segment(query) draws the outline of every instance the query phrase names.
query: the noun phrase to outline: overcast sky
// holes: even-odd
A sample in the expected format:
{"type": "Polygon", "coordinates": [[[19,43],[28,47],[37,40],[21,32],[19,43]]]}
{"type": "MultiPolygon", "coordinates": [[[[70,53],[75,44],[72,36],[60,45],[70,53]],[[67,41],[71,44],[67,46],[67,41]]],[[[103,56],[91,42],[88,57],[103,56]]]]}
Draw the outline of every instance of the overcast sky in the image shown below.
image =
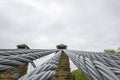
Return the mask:
{"type": "Polygon", "coordinates": [[[68,49],[86,50],[91,51],[102,51],[103,49],[110,48],[116,48],[120,46],[120,0],[0,0],[0,48],[16,48],[17,43],[18,44],[25,43],[31,48],[39,48],[37,49],[44,48],[50,48],[54,49],[57,44],[63,43],[67,45],[68,45],[68,49]]]}
{"type": "MultiPolygon", "coordinates": [[[[57,44],[61,44],[62,43],[68,45],[68,49],[84,50],[91,51],[103,51],[103,49],[115,49],[119,47],[120,45],[120,0],[0,0],[0,48],[6,48],[4,49],[11,48],[16,48],[16,45],[24,43],[28,45],[29,47],[33,49],[38,48],[38,49],[45,48],[54,49],[57,44]]],[[[74,65],[71,65],[72,69],[75,69],[74,65]]],[[[36,65],[39,61],[39,64],[41,60],[37,60],[36,65]]],[[[49,58],[51,57],[50,55],[49,58]]]]}

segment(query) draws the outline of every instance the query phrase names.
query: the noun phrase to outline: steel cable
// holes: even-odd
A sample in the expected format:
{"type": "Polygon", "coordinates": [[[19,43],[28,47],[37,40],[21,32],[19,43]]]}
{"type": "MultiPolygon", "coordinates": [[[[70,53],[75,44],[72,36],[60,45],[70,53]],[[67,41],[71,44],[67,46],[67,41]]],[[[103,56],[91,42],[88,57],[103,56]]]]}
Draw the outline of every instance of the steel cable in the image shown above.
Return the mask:
{"type": "Polygon", "coordinates": [[[5,70],[10,69],[19,65],[24,65],[24,64],[32,62],[32,61],[37,59],[41,57],[43,57],[52,53],[56,52],[58,50],[51,50],[53,51],[48,50],[50,51],[46,50],[48,51],[44,50],[46,51],[42,51],[38,52],[40,51],[31,52],[19,55],[20,54],[16,55],[18,54],[14,55],[4,56],[0,57],[0,71],[4,71],[5,70]]]}
{"type": "MultiPolygon", "coordinates": [[[[118,75],[116,75],[116,73],[120,75],[120,73],[116,70],[120,70],[120,69],[116,67],[119,67],[117,66],[112,67],[112,69],[108,67],[112,66],[111,64],[107,64],[110,66],[105,65],[103,62],[106,62],[110,60],[111,59],[107,57],[106,59],[108,59],[100,62],[100,60],[99,62],[97,58],[92,58],[91,54],[93,53],[89,54],[85,52],[83,53],[85,54],[81,54],[84,52],[79,53],[81,52],[77,53],[79,52],[75,52],[64,50],[65,52],[70,58],[77,67],[83,71],[86,76],[87,76],[89,80],[118,80],[120,79],[118,75]]],[[[116,65],[118,65],[114,63],[114,60],[111,60],[111,62],[115,64],[116,65]]],[[[97,54],[98,56],[98,53],[94,53],[97,54]]],[[[100,55],[102,55],[101,53],[100,55]]]]}
{"type": "Polygon", "coordinates": [[[61,51],[57,52],[59,53],[56,53],[53,57],[42,64],[29,73],[20,78],[19,80],[49,80],[53,77],[55,73],[55,68],[56,70],[57,66],[61,53],[61,51]]]}

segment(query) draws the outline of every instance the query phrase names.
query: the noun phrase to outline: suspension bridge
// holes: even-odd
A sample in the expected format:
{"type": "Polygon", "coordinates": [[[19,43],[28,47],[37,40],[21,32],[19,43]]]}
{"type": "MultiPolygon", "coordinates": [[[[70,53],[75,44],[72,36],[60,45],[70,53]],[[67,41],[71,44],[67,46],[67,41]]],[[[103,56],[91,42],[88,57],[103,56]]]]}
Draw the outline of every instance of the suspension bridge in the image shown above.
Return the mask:
{"type": "Polygon", "coordinates": [[[69,59],[75,64],[77,68],[81,70],[88,79],[89,80],[120,80],[120,54],[110,54],[98,52],[93,52],[74,50],[68,50],[66,45],[60,44],[62,45],[57,45],[57,49],[29,49],[29,47],[25,45],[17,45],[18,49],[0,49],[0,79],[3,80],[71,80],[70,67],[69,63],[69,59]],[[40,65],[36,67],[36,66],[33,61],[37,59],[38,59],[51,54],[56,54],[40,65]],[[28,73],[27,74],[27,69],[29,62],[34,68],[34,70],[28,73]]]}

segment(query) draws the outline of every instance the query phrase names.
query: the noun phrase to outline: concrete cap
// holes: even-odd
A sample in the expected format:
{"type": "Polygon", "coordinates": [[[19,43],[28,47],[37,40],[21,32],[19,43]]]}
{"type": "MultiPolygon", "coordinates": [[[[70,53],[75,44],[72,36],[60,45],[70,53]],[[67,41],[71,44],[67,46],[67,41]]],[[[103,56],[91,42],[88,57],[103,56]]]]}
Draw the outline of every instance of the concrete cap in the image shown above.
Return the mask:
{"type": "Polygon", "coordinates": [[[21,44],[16,46],[18,47],[16,48],[21,49],[31,49],[25,44],[21,44]]]}
{"type": "Polygon", "coordinates": [[[58,50],[59,49],[67,49],[67,45],[63,44],[60,44],[56,46],[58,50]]]}

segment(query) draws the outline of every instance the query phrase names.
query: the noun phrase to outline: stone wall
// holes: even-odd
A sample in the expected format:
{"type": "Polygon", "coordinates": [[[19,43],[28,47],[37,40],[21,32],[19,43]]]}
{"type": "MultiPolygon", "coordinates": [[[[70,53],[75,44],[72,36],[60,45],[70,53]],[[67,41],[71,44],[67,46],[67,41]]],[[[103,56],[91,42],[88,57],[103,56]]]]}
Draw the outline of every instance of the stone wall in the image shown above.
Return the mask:
{"type": "Polygon", "coordinates": [[[3,72],[0,72],[0,80],[18,80],[19,78],[27,73],[28,65],[27,63],[26,65],[22,65],[24,66],[20,65],[10,70],[7,70],[3,72]]]}
{"type": "Polygon", "coordinates": [[[57,64],[58,68],[56,69],[56,73],[52,80],[71,80],[71,75],[70,68],[69,59],[65,53],[63,52],[62,52],[58,65],[57,64]]]}

